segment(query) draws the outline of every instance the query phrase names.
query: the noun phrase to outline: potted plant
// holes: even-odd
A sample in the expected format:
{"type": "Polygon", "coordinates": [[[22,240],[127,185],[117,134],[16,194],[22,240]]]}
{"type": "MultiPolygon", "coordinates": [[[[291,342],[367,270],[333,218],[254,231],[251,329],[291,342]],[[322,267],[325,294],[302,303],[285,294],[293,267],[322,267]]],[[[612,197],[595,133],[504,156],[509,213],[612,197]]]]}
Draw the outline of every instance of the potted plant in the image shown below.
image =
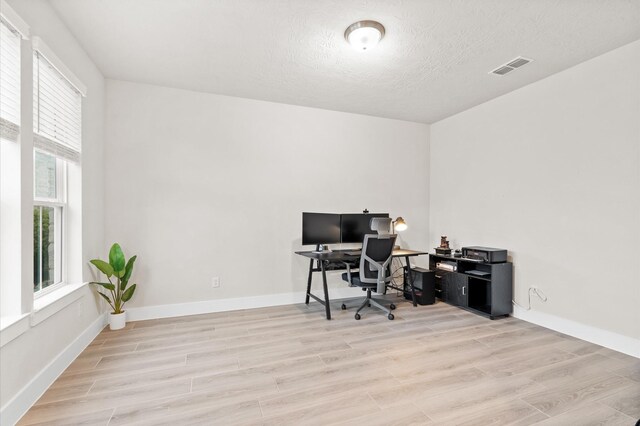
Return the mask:
{"type": "Polygon", "coordinates": [[[112,309],[109,316],[110,330],[116,330],[124,328],[126,321],[126,313],[123,309],[124,303],[130,300],[134,293],[136,288],[136,284],[128,285],[129,280],[132,274],[134,263],[137,257],[135,255],[127,261],[119,244],[115,243],[110,249],[108,262],[98,259],[94,259],[90,261],[99,271],[106,275],[108,282],[94,282],[90,283],[100,286],[106,290],[106,292],[96,291],[100,296],[105,299],[112,309]]]}

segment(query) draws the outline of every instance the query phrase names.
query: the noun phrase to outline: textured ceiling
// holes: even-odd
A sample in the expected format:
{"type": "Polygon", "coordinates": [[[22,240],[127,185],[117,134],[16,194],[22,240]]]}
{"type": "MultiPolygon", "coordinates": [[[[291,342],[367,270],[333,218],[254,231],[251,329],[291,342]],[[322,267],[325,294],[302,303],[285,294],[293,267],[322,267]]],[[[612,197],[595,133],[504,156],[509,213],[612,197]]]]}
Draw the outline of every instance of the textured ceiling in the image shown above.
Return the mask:
{"type": "Polygon", "coordinates": [[[102,71],[106,77],[214,93],[429,123],[454,114],[640,38],[640,0],[415,0],[411,1],[369,0],[49,0],[60,16],[102,71]],[[343,32],[348,25],[363,18],[377,20],[386,26],[386,36],[374,51],[356,52],[344,41],[343,32]],[[486,73],[519,55],[534,59],[532,63],[502,78],[486,73]]]}

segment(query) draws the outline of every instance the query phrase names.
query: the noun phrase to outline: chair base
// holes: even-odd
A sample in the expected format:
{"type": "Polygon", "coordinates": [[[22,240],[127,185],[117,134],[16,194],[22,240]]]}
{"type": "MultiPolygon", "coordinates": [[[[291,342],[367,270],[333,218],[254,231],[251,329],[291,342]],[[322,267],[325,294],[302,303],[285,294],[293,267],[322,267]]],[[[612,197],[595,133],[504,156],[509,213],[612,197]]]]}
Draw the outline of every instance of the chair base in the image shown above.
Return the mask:
{"type": "Polygon", "coordinates": [[[365,307],[371,307],[376,308],[386,313],[389,320],[393,320],[394,316],[390,311],[396,307],[392,303],[389,309],[381,304],[384,303],[380,300],[373,298],[371,294],[371,289],[367,289],[367,295],[360,307],[357,310],[355,314],[355,319],[358,320],[361,318],[360,313],[365,307]]]}

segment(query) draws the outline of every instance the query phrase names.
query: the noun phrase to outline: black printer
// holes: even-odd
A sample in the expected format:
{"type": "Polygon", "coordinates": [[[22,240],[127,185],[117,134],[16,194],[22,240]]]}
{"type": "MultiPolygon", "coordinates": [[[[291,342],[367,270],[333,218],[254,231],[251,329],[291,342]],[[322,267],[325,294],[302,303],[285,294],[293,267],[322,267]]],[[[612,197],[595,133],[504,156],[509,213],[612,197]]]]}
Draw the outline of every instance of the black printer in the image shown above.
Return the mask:
{"type": "Polygon", "coordinates": [[[507,261],[507,250],[503,249],[486,247],[474,246],[468,247],[462,247],[462,257],[465,258],[488,263],[502,263],[507,261]]]}

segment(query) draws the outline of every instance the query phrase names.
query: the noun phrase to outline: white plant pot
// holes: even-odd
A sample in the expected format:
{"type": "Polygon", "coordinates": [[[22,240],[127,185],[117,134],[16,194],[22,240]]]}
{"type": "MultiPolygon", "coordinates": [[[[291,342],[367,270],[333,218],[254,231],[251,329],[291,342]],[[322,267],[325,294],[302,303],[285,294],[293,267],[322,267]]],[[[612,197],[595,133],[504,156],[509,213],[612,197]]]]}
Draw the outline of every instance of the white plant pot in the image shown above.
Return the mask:
{"type": "Polygon", "coordinates": [[[126,311],[119,314],[117,314],[109,313],[109,322],[110,330],[118,330],[124,328],[126,324],[126,311]]]}

